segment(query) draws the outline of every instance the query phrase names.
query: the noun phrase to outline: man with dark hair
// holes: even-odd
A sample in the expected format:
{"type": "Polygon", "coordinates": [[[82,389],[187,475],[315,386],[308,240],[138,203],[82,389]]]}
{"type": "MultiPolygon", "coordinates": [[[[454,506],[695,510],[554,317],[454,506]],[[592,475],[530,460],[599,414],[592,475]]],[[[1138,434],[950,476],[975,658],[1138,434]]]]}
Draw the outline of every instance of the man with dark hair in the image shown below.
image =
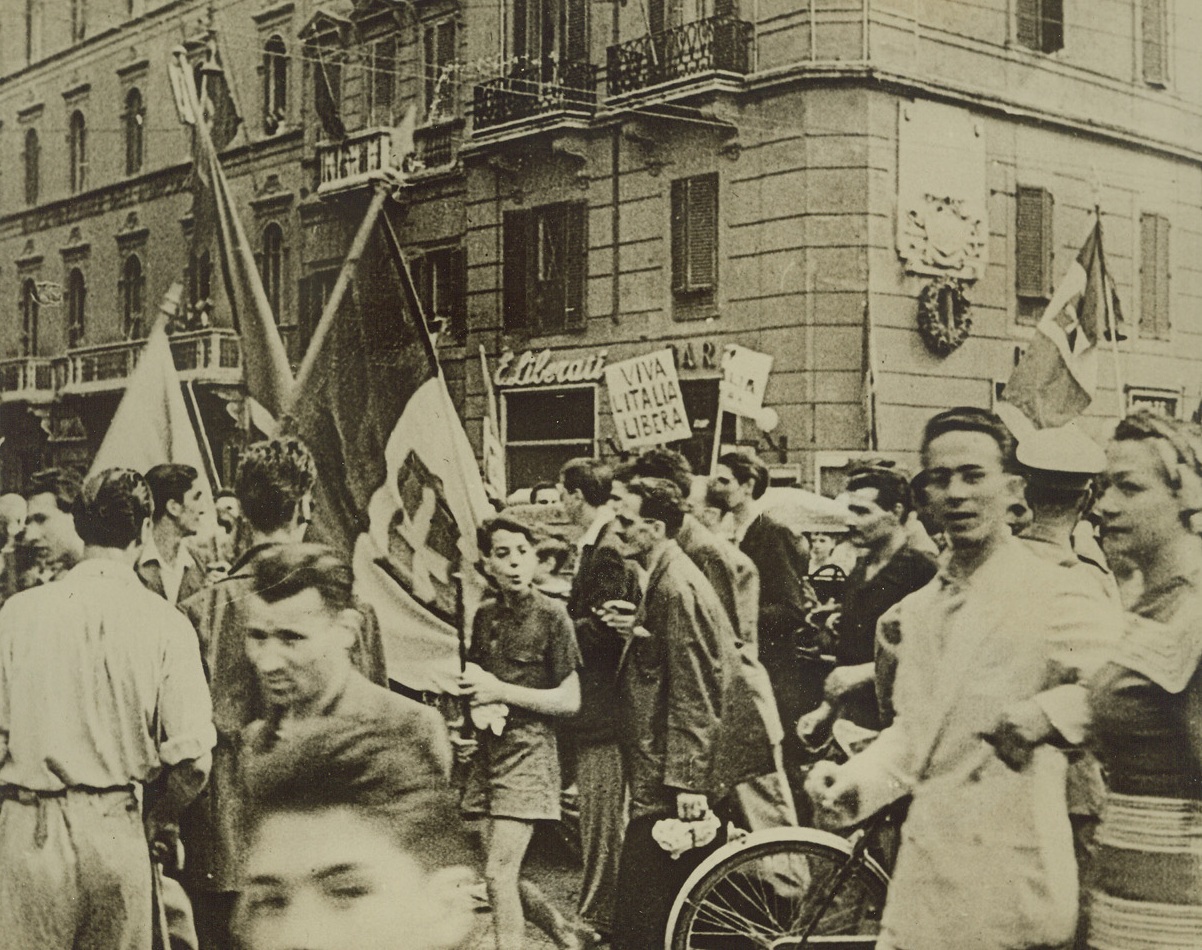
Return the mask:
{"type": "Polygon", "coordinates": [[[530,493],[530,503],[537,505],[553,505],[560,501],[559,494],[555,484],[548,482],[540,482],[533,486],[530,493]]]}
{"type": "Polygon", "coordinates": [[[568,612],[574,623],[582,661],[580,672],[581,706],[577,716],[565,724],[576,742],[583,870],[578,911],[581,919],[605,938],[610,933],[625,812],[625,794],[618,734],[617,671],[624,641],[602,618],[607,603],[616,601],[637,605],[642,596],[636,567],[623,557],[609,500],[612,483],[611,469],[596,459],[582,458],[566,463],[560,473],[560,496],[566,516],[584,532],[577,541],[577,568],[568,601],[568,612]]]}
{"type": "Polygon", "coordinates": [[[617,518],[628,555],[648,571],[647,590],[630,632],[630,640],[620,665],[619,686],[623,719],[621,738],[630,798],[630,812],[620,864],[612,944],[615,950],[658,950],[661,946],[672,901],[691,871],[723,840],[720,832],[710,845],[689,850],[675,860],[656,841],[652,830],[663,818],[698,823],[720,804],[730,790],[732,777],[722,771],[718,749],[724,705],[739,661],[735,633],[713,589],[675,542],[685,516],[682,494],[673,483],[660,479],[633,479],[618,507],[617,518]]]}
{"type": "Polygon", "coordinates": [[[758,656],[759,573],[749,557],[729,542],[707,529],[691,509],[695,480],[688,460],[678,451],[652,447],[623,469],[614,490],[619,497],[626,492],[624,486],[635,478],[664,478],[676,485],[686,500],[684,519],[674,541],[700,570],[721,602],[737,638],[740,661],[734,673],[736,683],[722,724],[732,741],[722,743],[722,749],[733,757],[731,765],[738,778],[733,800],[737,820],[750,831],[798,824],[795,802],[784,771],[781,746],[784,733],[768,674],[758,656]]]}
{"type": "Polygon", "coordinates": [[[848,508],[849,540],[862,550],[846,582],[841,612],[834,619],[837,635],[835,648],[836,666],[826,678],[823,704],[802,718],[797,728],[803,740],[831,722],[837,715],[867,729],[879,730],[884,725],[874,689],[877,623],[886,610],[905,596],[929,583],[938,570],[934,558],[911,547],[905,524],[912,509],[911,492],[906,475],[896,469],[876,466],[852,470],[842,499],[848,508]]]}
{"type": "Polygon", "coordinates": [[[477,863],[458,815],[450,790],[414,784],[410,771],[409,729],[344,717],[323,717],[249,762],[244,770],[248,802],[248,843],[237,932],[244,950],[296,950],[301,947],[405,948],[409,950],[451,950],[465,946],[473,918],[470,886],[477,863]]]}
{"type": "Polygon", "coordinates": [[[151,524],[152,498],[143,477],[127,469],[109,469],[87,479],[72,506],[83,559],[55,583],[16,595],[0,609],[0,873],[0,931],[5,947],[15,950],[148,950],[151,946],[151,872],[147,841],[172,843],[178,815],[206,781],[214,739],[209,697],[193,631],[179,613],[141,586],[132,569],[151,524]],[[159,777],[159,788],[147,803],[144,829],[140,810],[141,788],[159,777]]]}
{"type": "Polygon", "coordinates": [[[816,601],[807,579],[809,551],[806,539],[764,508],[763,497],[768,486],[768,469],[757,456],[741,452],[732,452],[721,455],[710,481],[710,497],[717,507],[732,516],[735,542],[757,567],[760,579],[758,653],[770,677],[779,712],[787,731],[784,746],[786,764],[792,769],[799,764],[800,747],[792,731],[801,715],[819,706],[825,669],[818,663],[820,648],[807,623],[807,616],[816,601]]]}
{"type": "Polygon", "coordinates": [[[185,541],[197,534],[207,510],[207,491],[197,469],[189,465],[166,463],[151,468],[145,476],[154,500],[152,530],[135,569],[146,587],[173,604],[185,600],[205,585],[205,574],[188,549],[185,541]]]}
{"type": "Polygon", "coordinates": [[[901,630],[894,690],[895,720],[873,743],[841,767],[822,761],[812,770],[806,787],[831,823],[851,825],[908,792],[912,796],[877,946],[889,950],[1018,950],[1064,946],[1072,939],[1077,913],[1077,877],[1067,811],[1064,745],[1081,743],[1088,714],[1083,682],[1105,661],[1122,628],[1119,616],[1099,603],[1087,579],[1039,558],[1010,533],[1007,508],[1021,492],[1021,478],[1009,471],[1010,436],[999,418],[980,410],[951,410],[931,418],[921,446],[928,506],[950,539],[950,556],[934,581],[900,601],[889,613],[901,630]]]}
{"type": "Polygon", "coordinates": [[[74,566],[82,556],[84,545],[78,534],[70,512],[82,485],[78,471],[68,468],[52,468],[35,473],[31,478],[26,494],[27,512],[22,543],[34,558],[32,583],[43,583],[52,580],[74,566]]]}
{"type": "MultiPolygon", "coordinates": [[[[183,830],[188,859],[182,879],[193,902],[202,950],[230,946],[229,922],[236,896],[236,866],[233,860],[240,833],[236,823],[239,790],[236,775],[236,750],[242,729],[266,715],[266,707],[254,670],[246,654],[245,638],[256,563],[280,546],[302,542],[311,516],[315,467],[308,449],[294,437],[262,441],[247,448],[240,462],[235,487],[249,532],[249,547],[232,566],[228,576],[211,584],[180,604],[197,630],[212,692],[214,721],[218,736],[211,780],[204,793],[187,814],[183,830]]],[[[360,609],[361,625],[351,654],[355,664],[371,681],[386,686],[383,649],[373,611],[360,609]]]]}

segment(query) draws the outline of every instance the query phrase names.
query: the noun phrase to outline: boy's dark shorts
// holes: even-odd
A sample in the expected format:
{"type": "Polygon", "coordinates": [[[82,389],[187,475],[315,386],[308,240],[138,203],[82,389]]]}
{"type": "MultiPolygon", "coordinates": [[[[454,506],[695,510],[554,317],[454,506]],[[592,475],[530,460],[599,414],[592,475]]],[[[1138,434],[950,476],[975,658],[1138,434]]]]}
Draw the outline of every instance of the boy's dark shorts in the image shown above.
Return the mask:
{"type": "Polygon", "coordinates": [[[461,806],[466,815],[499,817],[523,820],[560,820],[560,770],[555,735],[552,727],[542,722],[510,724],[499,738],[488,733],[482,737],[465,785],[461,806]]]}

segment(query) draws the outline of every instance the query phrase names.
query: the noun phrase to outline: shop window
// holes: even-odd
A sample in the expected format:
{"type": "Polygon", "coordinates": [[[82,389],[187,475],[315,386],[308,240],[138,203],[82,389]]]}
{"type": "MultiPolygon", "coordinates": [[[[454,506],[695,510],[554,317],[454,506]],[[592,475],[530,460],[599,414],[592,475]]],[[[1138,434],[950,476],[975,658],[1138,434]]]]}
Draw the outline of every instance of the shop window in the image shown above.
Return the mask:
{"type": "Polygon", "coordinates": [[[69,124],[68,141],[69,156],[70,190],[73,195],[85,189],[88,166],[87,139],[86,121],[81,111],[74,111],[71,116],[69,124]]]}
{"type": "Polygon", "coordinates": [[[464,248],[457,246],[431,250],[414,256],[409,262],[411,276],[426,316],[456,340],[463,339],[467,331],[466,308],[466,253],[464,248]]]}
{"type": "Polygon", "coordinates": [[[287,49],[283,38],[278,35],[272,35],[265,44],[262,67],[263,79],[263,129],[266,134],[273,135],[285,125],[287,116],[288,72],[288,60],[287,49]]]}
{"type": "Polygon", "coordinates": [[[73,268],[68,276],[66,294],[68,347],[78,347],[83,343],[85,336],[86,284],[84,276],[81,270],[77,268],[73,268]]]}
{"type": "MultiPolygon", "coordinates": [[[[672,446],[687,457],[695,473],[709,472],[712,458],[713,440],[719,397],[719,380],[715,378],[683,379],[679,381],[687,416],[694,432],[692,437],[672,446]]],[[[722,445],[735,445],[739,437],[739,418],[731,413],[725,411],[722,415],[722,445]]]]}
{"type": "Polygon", "coordinates": [[[1052,293],[1053,241],[1053,197],[1045,188],[1021,186],[1017,187],[1015,245],[1016,291],[1018,299],[1018,318],[1020,322],[1033,323],[1038,321],[1052,293]]]}
{"type": "Polygon", "coordinates": [[[30,128],[25,133],[23,157],[24,175],[24,192],[26,205],[34,205],[38,201],[40,186],[40,145],[37,130],[30,128]]]}
{"type": "Polygon", "coordinates": [[[131,254],[125,259],[119,281],[119,308],[122,318],[122,332],[126,340],[143,339],[146,334],[143,305],[145,280],[141,259],[135,254],[131,254]]]}
{"type": "Polygon", "coordinates": [[[716,292],[718,261],[718,178],[715,173],[674,180],[671,187],[671,276],[675,315],[679,318],[712,316],[716,292]]]}
{"type": "Polygon", "coordinates": [[[20,351],[22,356],[35,356],[38,352],[38,339],[40,307],[36,283],[33,278],[26,278],[21,285],[20,301],[21,325],[20,351]]]}
{"type": "Polygon", "coordinates": [[[139,89],[133,88],[126,94],[123,116],[122,115],[125,150],[125,174],[130,175],[136,174],[142,170],[144,158],[144,143],[145,109],[142,95],[139,89]]]}
{"type": "Polygon", "coordinates": [[[1020,44],[1030,49],[1045,53],[1052,53],[1064,48],[1064,29],[1063,0],[1017,0],[1017,39],[1020,44]]]}
{"type": "Polygon", "coordinates": [[[423,65],[425,120],[428,124],[457,114],[457,97],[453,71],[457,48],[456,20],[448,19],[425,28],[423,38],[423,65]]]}
{"type": "Polygon", "coordinates": [[[1168,84],[1168,43],[1167,0],[1141,0],[1142,71],[1145,82],[1152,85],[1162,86],[1168,84]]]}
{"type": "Polygon", "coordinates": [[[1141,233],[1140,297],[1141,302],[1140,335],[1144,338],[1166,340],[1170,338],[1170,227],[1168,218],[1162,215],[1145,213],[1140,215],[1141,233]]]}
{"type": "Polygon", "coordinates": [[[505,212],[503,226],[504,325],[506,330],[539,334],[549,334],[585,328],[586,323],[585,300],[587,268],[587,205],[583,203],[562,203],[531,209],[505,212]]]}
{"type": "Polygon", "coordinates": [[[395,39],[390,37],[369,43],[364,51],[366,78],[366,126],[371,127],[389,127],[395,123],[394,109],[397,63],[395,39]]]}
{"type": "Polygon", "coordinates": [[[561,389],[510,390],[503,393],[503,423],[508,482],[511,489],[530,487],[541,481],[555,481],[562,464],[574,458],[595,456],[596,447],[596,387],[589,386],[561,389]]]}

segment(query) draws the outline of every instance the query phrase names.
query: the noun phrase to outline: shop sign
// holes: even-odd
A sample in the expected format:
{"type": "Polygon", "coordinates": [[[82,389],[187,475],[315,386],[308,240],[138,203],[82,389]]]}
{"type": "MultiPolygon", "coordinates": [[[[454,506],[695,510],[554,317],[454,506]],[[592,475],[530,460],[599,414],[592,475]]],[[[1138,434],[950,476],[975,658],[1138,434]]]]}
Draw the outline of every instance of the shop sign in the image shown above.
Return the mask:
{"type": "Polygon", "coordinates": [[[549,348],[538,352],[529,349],[518,355],[507,349],[500,355],[493,379],[495,385],[513,387],[551,385],[597,381],[601,379],[605,371],[607,350],[585,356],[570,359],[552,360],[553,353],[549,348]]]}
{"type": "Polygon", "coordinates": [[[680,343],[669,344],[677,369],[685,371],[712,371],[718,369],[719,355],[717,344],[710,340],[687,340],[680,343]]]}
{"type": "Polygon", "coordinates": [[[720,385],[720,401],[723,409],[743,416],[756,417],[762,408],[765,391],[774,357],[732,343],[724,348],[722,363],[723,376],[720,385]]]}
{"type": "Polygon", "coordinates": [[[688,420],[671,350],[666,348],[607,366],[605,372],[614,423],[623,449],[628,450],[651,445],[659,445],[691,437],[692,433],[688,420]]]}

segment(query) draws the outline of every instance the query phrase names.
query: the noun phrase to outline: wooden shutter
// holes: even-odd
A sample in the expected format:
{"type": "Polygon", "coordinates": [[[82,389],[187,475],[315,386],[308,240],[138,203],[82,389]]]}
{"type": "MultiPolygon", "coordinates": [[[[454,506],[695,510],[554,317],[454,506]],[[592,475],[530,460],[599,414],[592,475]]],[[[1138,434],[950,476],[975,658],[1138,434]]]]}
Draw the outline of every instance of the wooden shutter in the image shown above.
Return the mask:
{"type": "Polygon", "coordinates": [[[564,263],[562,278],[564,282],[564,327],[571,329],[585,328],[587,318],[586,305],[588,261],[588,205],[582,202],[563,206],[564,263]]]}
{"type": "Polygon", "coordinates": [[[467,266],[466,249],[461,245],[450,250],[448,262],[446,290],[450,322],[449,332],[457,340],[461,340],[467,335],[467,266]]]}
{"type": "Polygon", "coordinates": [[[1141,21],[1142,47],[1142,68],[1144,80],[1148,83],[1158,85],[1166,85],[1168,78],[1167,41],[1167,14],[1165,0],[1142,0],[1141,21]]]}
{"type": "Polygon", "coordinates": [[[564,57],[567,62],[577,62],[586,63],[590,60],[589,39],[589,0],[563,0],[564,20],[563,26],[564,44],[564,57]]]}
{"type": "Polygon", "coordinates": [[[669,0],[649,0],[648,5],[648,17],[650,33],[655,34],[663,32],[666,28],[666,4],[669,0]]]}
{"type": "Polygon", "coordinates": [[[688,237],[688,179],[676,179],[671,184],[671,243],[672,291],[676,293],[683,293],[687,291],[688,264],[687,259],[688,237]]]}
{"type": "Polygon", "coordinates": [[[672,183],[672,220],[671,224],[672,258],[672,290],[677,294],[713,293],[717,280],[718,179],[716,172],[685,179],[678,179],[672,183]]]}
{"type": "Polygon", "coordinates": [[[531,16],[530,4],[539,2],[539,0],[514,0],[513,9],[513,56],[522,57],[529,55],[531,51],[529,46],[527,33],[531,16]]]}
{"type": "Polygon", "coordinates": [[[1046,299],[1051,296],[1053,251],[1052,224],[1053,198],[1045,188],[1018,186],[1016,197],[1016,290],[1019,297],[1046,299]]]}
{"type": "Polygon", "coordinates": [[[1141,214],[1141,336],[1154,339],[1168,339],[1170,335],[1169,254],[1169,222],[1166,217],[1156,214],[1141,214]]]}
{"type": "Polygon", "coordinates": [[[1016,13],[1017,19],[1017,30],[1016,35],[1018,43],[1031,49],[1041,49],[1040,37],[1041,33],[1040,26],[1041,0],[1018,0],[1016,13]]]}
{"type": "Polygon", "coordinates": [[[503,329],[510,331],[525,331],[530,329],[531,322],[529,313],[530,297],[529,248],[532,240],[531,227],[532,216],[530,210],[505,211],[503,218],[503,256],[502,271],[503,293],[503,329]]]}

